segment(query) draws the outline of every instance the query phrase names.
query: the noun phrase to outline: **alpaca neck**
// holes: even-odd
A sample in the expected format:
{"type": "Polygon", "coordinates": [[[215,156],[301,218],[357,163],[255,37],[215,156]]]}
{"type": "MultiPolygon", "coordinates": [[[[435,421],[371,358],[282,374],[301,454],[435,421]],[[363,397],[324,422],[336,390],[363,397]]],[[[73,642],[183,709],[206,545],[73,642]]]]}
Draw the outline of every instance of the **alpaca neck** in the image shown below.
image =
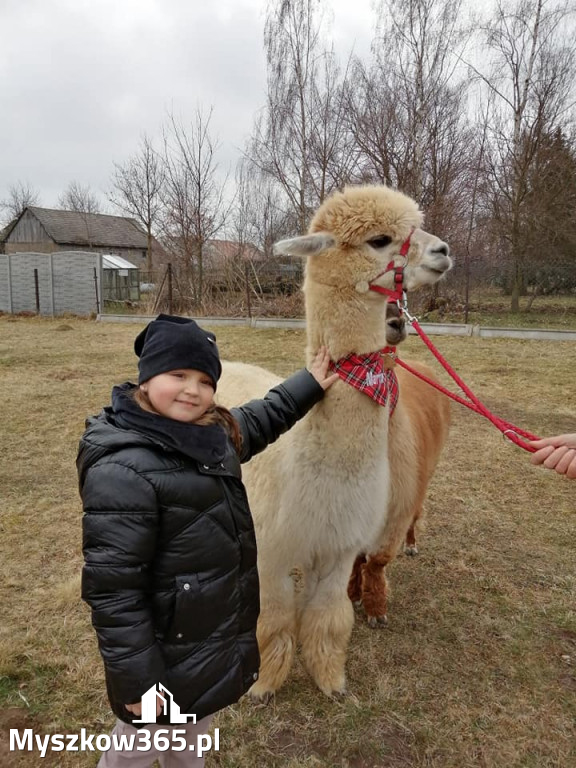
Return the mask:
{"type": "Polygon", "coordinates": [[[378,298],[368,301],[363,297],[352,295],[349,301],[343,302],[341,294],[336,296],[337,291],[331,287],[314,285],[314,298],[306,294],[307,347],[307,363],[309,364],[320,346],[327,346],[332,360],[337,360],[350,354],[368,354],[386,346],[385,301],[378,298]]]}
{"type": "MultiPolygon", "coordinates": [[[[326,452],[327,460],[347,473],[352,469],[357,473],[363,474],[367,468],[363,466],[367,455],[379,457],[378,461],[385,461],[387,454],[389,408],[378,405],[369,397],[343,381],[338,381],[326,391],[324,398],[307,416],[301,423],[302,434],[315,434],[313,444],[330,446],[326,452]]],[[[320,347],[325,345],[334,361],[353,353],[368,354],[386,346],[385,300],[369,300],[356,294],[350,295],[347,301],[331,287],[314,284],[311,293],[306,292],[307,346],[308,365],[320,347]]]]}

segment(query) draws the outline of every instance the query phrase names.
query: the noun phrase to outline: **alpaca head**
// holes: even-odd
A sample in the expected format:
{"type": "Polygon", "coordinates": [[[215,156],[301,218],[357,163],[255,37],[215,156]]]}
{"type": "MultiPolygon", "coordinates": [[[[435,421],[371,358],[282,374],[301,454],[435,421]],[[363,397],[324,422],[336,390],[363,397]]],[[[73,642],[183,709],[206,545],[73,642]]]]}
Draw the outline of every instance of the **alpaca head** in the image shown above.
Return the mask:
{"type": "Polygon", "coordinates": [[[402,193],[384,186],[349,187],[327,199],[320,207],[313,218],[307,235],[278,242],[275,247],[276,253],[308,256],[307,277],[315,282],[365,295],[368,301],[382,301],[370,289],[371,285],[393,288],[393,273],[385,271],[390,261],[398,266],[405,264],[404,283],[406,290],[412,290],[437,282],[452,266],[448,246],[438,238],[421,229],[422,215],[414,201],[402,193]],[[410,237],[410,246],[405,257],[399,254],[406,239],[410,237]]]}
{"type": "Polygon", "coordinates": [[[452,266],[448,246],[438,238],[421,229],[422,216],[415,202],[404,194],[384,186],[348,187],[324,201],[313,218],[307,235],[278,242],[275,247],[277,253],[307,257],[304,288],[310,349],[319,344],[326,344],[333,358],[352,352],[372,351],[385,345],[385,317],[387,297],[377,292],[377,288],[393,289],[395,276],[390,266],[404,266],[404,288],[408,291],[436,283],[452,266]]]}

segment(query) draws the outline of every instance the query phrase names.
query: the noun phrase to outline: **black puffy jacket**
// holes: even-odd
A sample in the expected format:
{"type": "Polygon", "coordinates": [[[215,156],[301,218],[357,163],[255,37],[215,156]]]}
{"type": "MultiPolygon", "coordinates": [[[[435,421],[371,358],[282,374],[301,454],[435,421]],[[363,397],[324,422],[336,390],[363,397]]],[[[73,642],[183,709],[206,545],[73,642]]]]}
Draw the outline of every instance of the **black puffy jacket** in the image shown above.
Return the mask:
{"type": "MultiPolygon", "coordinates": [[[[104,664],[109,698],[114,713],[128,724],[134,719],[123,705],[136,703],[151,686],[161,683],[171,692],[182,713],[195,714],[199,719],[237,701],[258,677],[259,658],[256,639],[259,595],[254,528],[241,476],[240,461],[246,461],[280,436],[322,398],[323,390],[305,369],[270,391],[264,400],[256,400],[231,411],[239,424],[244,444],[239,457],[230,441],[223,463],[215,466],[204,465],[163,445],[145,434],[117,427],[110,407],[89,420],[80,444],[77,462],[83,507],[83,548],[85,561],[81,596],[89,603],[104,664]]],[[[165,715],[157,721],[167,723],[165,715]]]]}

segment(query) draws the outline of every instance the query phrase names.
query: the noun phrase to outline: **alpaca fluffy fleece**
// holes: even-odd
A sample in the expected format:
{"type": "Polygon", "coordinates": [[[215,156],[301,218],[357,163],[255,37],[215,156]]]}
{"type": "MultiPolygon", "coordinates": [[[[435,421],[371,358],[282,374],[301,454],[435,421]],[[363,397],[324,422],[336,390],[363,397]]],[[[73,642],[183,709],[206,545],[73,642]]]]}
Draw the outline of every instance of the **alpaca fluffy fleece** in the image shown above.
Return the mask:
{"type": "MultiPolygon", "coordinates": [[[[327,391],[324,400],[282,438],[246,466],[244,477],[256,526],[261,587],[261,610],[258,633],[262,669],[251,695],[265,699],[281,685],[289,671],[298,641],[301,645],[303,661],[319,688],[329,695],[345,691],[345,657],[353,622],[353,610],[347,595],[347,583],[357,553],[375,550],[383,524],[383,510],[387,510],[390,481],[388,454],[389,411],[340,380],[327,391]],[[297,591],[291,575],[297,567],[303,578],[297,591]]],[[[389,262],[406,263],[405,282],[409,290],[435,283],[451,266],[446,244],[420,229],[422,216],[413,200],[385,186],[350,187],[326,200],[313,218],[308,235],[277,243],[277,251],[307,257],[304,286],[307,327],[306,359],[309,364],[319,347],[326,345],[333,361],[350,353],[365,354],[381,349],[386,343],[386,297],[369,290],[370,283],[392,288],[392,273],[385,271],[389,262]],[[403,243],[411,235],[411,243],[406,258],[398,256],[403,243]],[[390,238],[383,245],[370,243],[376,238],[390,238]]],[[[218,389],[218,400],[229,407],[251,397],[261,396],[279,380],[268,372],[253,366],[225,365],[218,389]]]]}

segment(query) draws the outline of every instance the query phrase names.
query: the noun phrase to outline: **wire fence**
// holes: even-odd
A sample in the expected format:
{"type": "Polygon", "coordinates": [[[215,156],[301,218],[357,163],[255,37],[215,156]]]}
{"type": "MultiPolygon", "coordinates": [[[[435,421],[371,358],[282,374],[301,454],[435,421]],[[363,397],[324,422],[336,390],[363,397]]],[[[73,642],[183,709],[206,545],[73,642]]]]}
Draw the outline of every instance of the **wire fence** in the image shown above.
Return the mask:
{"type": "Polygon", "coordinates": [[[105,301],[104,313],[133,312],[153,315],[160,312],[200,316],[249,317],[302,317],[304,313],[302,290],[303,271],[301,262],[258,262],[246,261],[226,266],[217,270],[207,269],[200,277],[197,270],[189,271],[168,265],[159,270],[139,272],[140,297],[139,301],[105,301]]]}
{"type": "MultiPolygon", "coordinates": [[[[126,313],[153,315],[161,312],[197,316],[250,318],[259,317],[300,318],[305,314],[302,290],[303,270],[301,261],[279,261],[272,259],[258,262],[244,261],[205,271],[199,280],[199,274],[168,265],[151,272],[139,271],[139,300],[105,300],[103,312],[111,314],[126,313]]],[[[506,288],[506,274],[496,265],[492,268],[484,264],[469,268],[457,262],[452,272],[435,286],[417,291],[409,296],[411,311],[427,322],[458,322],[503,325],[530,325],[544,327],[576,328],[576,268],[565,265],[566,279],[546,290],[536,285],[528,285],[520,299],[520,312],[513,315],[511,311],[511,297],[506,288]]]]}

